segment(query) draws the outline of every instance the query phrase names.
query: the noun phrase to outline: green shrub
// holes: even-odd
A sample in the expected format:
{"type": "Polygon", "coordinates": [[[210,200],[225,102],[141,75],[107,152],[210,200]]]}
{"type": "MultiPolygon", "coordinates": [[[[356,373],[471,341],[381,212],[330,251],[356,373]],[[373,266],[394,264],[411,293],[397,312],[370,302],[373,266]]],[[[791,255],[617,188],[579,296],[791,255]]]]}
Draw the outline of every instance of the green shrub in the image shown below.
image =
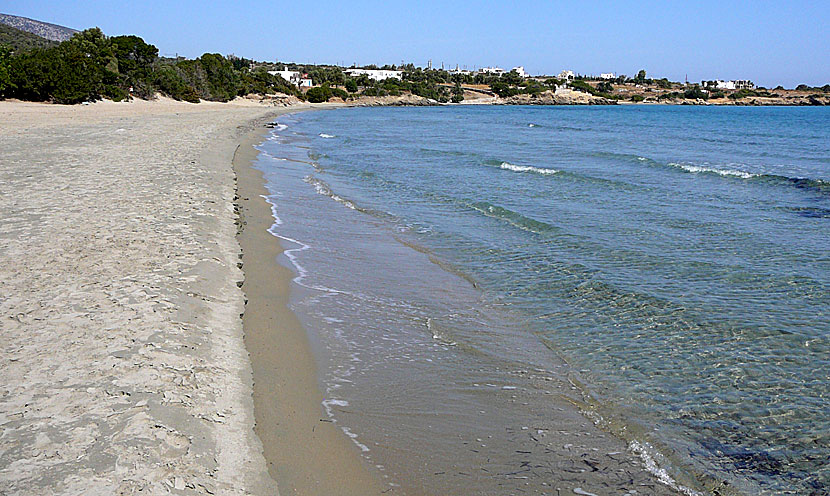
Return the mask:
{"type": "Polygon", "coordinates": [[[338,88],[331,88],[330,90],[332,96],[343,99],[344,100],[348,99],[349,95],[348,94],[345,90],[338,88]]]}
{"type": "Polygon", "coordinates": [[[645,100],[645,97],[641,95],[635,94],[636,95],[632,95],[630,99],[633,102],[641,102],[645,100]]]}
{"type": "Polygon", "coordinates": [[[358,90],[358,86],[355,80],[353,79],[347,79],[345,83],[345,89],[351,93],[356,93],[358,90]]]}
{"type": "Polygon", "coordinates": [[[11,48],[5,45],[0,45],[0,98],[4,95],[7,90],[12,88],[12,85],[10,73],[10,58],[11,48]]]}
{"type": "Polygon", "coordinates": [[[709,94],[705,91],[701,89],[698,85],[694,85],[693,87],[688,89],[683,92],[683,97],[687,99],[701,99],[706,100],[709,98],[709,94]]]}
{"type": "Polygon", "coordinates": [[[319,87],[313,87],[308,90],[305,95],[307,99],[310,103],[319,103],[326,102],[331,96],[331,92],[329,88],[324,86],[319,87]]]}
{"type": "Polygon", "coordinates": [[[103,87],[101,94],[104,97],[113,101],[118,102],[122,101],[129,98],[128,91],[118,86],[112,84],[108,84],[103,87]]]}

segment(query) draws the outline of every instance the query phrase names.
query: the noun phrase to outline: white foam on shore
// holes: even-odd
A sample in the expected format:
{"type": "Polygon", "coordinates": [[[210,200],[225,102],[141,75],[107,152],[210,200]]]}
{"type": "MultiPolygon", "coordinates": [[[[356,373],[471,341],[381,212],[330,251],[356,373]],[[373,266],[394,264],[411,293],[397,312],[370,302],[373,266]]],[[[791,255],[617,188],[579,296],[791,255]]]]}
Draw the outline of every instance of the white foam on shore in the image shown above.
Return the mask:
{"type": "Polygon", "coordinates": [[[541,168],[530,166],[524,166],[516,165],[506,162],[502,162],[499,167],[502,169],[509,170],[516,172],[531,172],[540,174],[545,175],[550,175],[555,174],[559,172],[558,170],[545,168],[541,168]]]}
{"type": "Polygon", "coordinates": [[[283,224],[277,213],[277,205],[270,198],[262,195],[266,202],[270,204],[274,222],[268,230],[269,233],[280,239],[296,245],[296,248],[284,248],[283,253],[295,269],[297,275],[291,281],[305,288],[320,291],[331,294],[350,294],[346,292],[322,286],[306,284],[303,280],[307,277],[308,272],[300,263],[297,258],[297,254],[310,248],[310,246],[302,242],[280,234],[275,230],[279,226],[283,224]]]}
{"type": "Polygon", "coordinates": [[[274,225],[282,225],[282,221],[277,212],[276,204],[272,201],[268,195],[260,195],[261,199],[262,198],[270,205],[271,209],[272,216],[274,219],[274,225]]]}
{"type": "Polygon", "coordinates": [[[641,459],[646,469],[656,477],[660,482],[681,493],[691,496],[703,496],[702,494],[679,484],[671,477],[665,469],[661,468],[645,446],[637,441],[631,441],[629,445],[630,450],[641,459]]]}
{"type": "Polygon", "coordinates": [[[360,448],[362,452],[368,452],[371,450],[367,446],[361,443],[357,439],[358,435],[354,433],[347,427],[341,426],[342,431],[360,448]]]}

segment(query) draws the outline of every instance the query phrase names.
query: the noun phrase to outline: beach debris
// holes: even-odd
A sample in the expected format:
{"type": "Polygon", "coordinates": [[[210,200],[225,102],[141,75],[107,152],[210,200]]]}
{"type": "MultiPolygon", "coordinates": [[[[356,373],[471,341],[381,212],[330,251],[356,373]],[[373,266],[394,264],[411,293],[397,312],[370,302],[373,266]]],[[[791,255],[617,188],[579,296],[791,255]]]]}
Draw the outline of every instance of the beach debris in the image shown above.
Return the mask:
{"type": "Polygon", "coordinates": [[[573,489],[573,493],[583,496],[597,496],[596,494],[588,492],[578,487],[577,487],[573,489]]]}

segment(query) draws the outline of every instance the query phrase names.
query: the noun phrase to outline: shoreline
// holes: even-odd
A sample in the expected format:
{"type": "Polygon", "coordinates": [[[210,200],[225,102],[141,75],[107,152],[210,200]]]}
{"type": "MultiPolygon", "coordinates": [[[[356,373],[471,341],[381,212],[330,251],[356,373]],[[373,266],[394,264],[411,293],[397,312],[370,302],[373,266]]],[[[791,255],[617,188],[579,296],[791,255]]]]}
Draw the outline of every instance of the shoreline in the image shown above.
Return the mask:
{"type": "MultiPolygon", "coordinates": [[[[556,429],[565,429],[569,432],[575,433],[580,432],[580,429],[593,429],[585,426],[586,420],[591,420],[591,417],[587,416],[585,410],[581,408],[576,404],[569,405],[568,413],[557,414],[555,419],[549,419],[550,425],[545,424],[544,431],[548,439],[545,441],[552,446],[557,446],[561,449],[562,446],[578,446],[583,447],[590,444],[584,456],[590,456],[593,452],[604,450],[616,454],[628,451],[625,439],[615,434],[609,429],[597,428],[599,435],[592,441],[588,443],[583,439],[570,438],[568,434],[562,434],[556,429]],[[607,439],[602,435],[610,434],[611,438],[607,439]]],[[[639,471],[635,468],[633,472],[629,472],[632,478],[632,488],[636,481],[636,485],[645,485],[651,483],[658,484],[652,487],[653,494],[676,494],[682,492],[674,485],[676,481],[671,480],[667,481],[665,477],[661,477],[650,468],[645,467],[647,461],[637,454],[630,453],[630,456],[626,456],[624,461],[615,459],[606,462],[607,466],[603,465],[602,472],[611,471],[628,471],[635,467],[639,467],[639,471]]],[[[404,474],[404,477],[410,480],[395,479],[396,483],[401,484],[400,491],[404,491],[408,495],[410,490],[414,494],[429,493],[426,485],[419,483],[419,477],[433,475],[431,470],[428,474],[420,472],[424,469],[414,462],[402,471],[396,471],[395,463],[388,458],[384,459],[382,456],[374,456],[370,455],[373,463],[379,463],[386,468],[383,471],[398,474],[404,474]]],[[[260,215],[267,216],[269,224],[258,227],[258,229],[263,231],[271,226],[273,221],[271,207],[265,200],[261,201],[260,215]]],[[[593,480],[589,474],[583,484],[577,483],[576,486],[586,487],[590,488],[593,485],[602,486],[601,480],[607,482],[613,480],[613,477],[601,477],[593,480]]],[[[538,447],[538,441],[531,439],[534,443],[526,442],[527,446],[516,444],[511,444],[508,450],[521,449],[515,453],[526,453],[530,450],[538,447]]],[[[383,445],[386,440],[372,439],[371,437],[367,440],[362,441],[369,446],[377,446],[377,450],[388,449],[392,449],[388,446],[380,447],[378,443],[383,445]]],[[[262,194],[270,194],[261,185],[263,181],[262,174],[257,171],[257,176],[260,182],[260,186],[255,190],[262,194]]],[[[550,384],[546,382],[533,387],[549,394],[550,384]]],[[[353,412],[340,412],[347,414],[357,414],[361,409],[352,403],[352,398],[349,398],[350,407],[349,410],[356,410],[353,412]]],[[[520,420],[514,419],[500,418],[505,426],[511,425],[520,420]]],[[[348,418],[337,417],[352,429],[355,429],[355,424],[349,423],[348,418]]],[[[445,438],[460,436],[457,431],[452,433],[446,433],[445,438]]],[[[278,213],[280,218],[286,221],[285,212],[288,210],[281,210],[278,213]]],[[[361,433],[361,436],[365,435],[367,430],[356,429],[354,433],[361,433]]],[[[290,280],[296,273],[286,268],[289,274],[288,279],[290,280]]],[[[492,471],[491,460],[488,458],[486,462],[488,469],[492,471]]],[[[279,189],[284,195],[291,191],[290,186],[288,190],[279,189]]],[[[523,425],[531,425],[535,422],[529,419],[523,425]]],[[[455,462],[448,462],[445,466],[455,466],[455,462]]],[[[257,268],[252,271],[257,275],[261,270],[257,268]]],[[[567,458],[572,456],[569,454],[559,453],[567,458]]],[[[437,493],[440,494],[448,488],[444,487],[437,493]]],[[[380,413],[380,410],[372,409],[368,411],[380,413]]],[[[311,326],[310,332],[316,329],[316,326],[311,326]]],[[[540,418],[547,417],[540,412],[540,418]]],[[[310,215],[316,215],[316,212],[309,212],[310,215]]],[[[504,444],[503,448],[507,449],[508,444],[504,444]]],[[[379,453],[374,447],[372,452],[379,453]]],[[[451,494],[456,489],[449,489],[451,494]]],[[[517,442],[516,439],[511,439],[511,442],[517,442]]],[[[430,428],[434,427],[437,429],[439,427],[431,425],[430,428]]],[[[270,153],[274,154],[274,151],[269,149],[270,153]]],[[[292,223],[298,221],[295,217],[292,223]]],[[[270,236],[273,238],[279,238],[279,236],[270,236]]],[[[411,415],[418,415],[417,411],[411,415]]],[[[345,317],[337,315],[341,319],[345,317]]],[[[442,272],[447,269],[441,268],[442,272]]],[[[281,269],[286,267],[280,265],[281,269]]],[[[509,389],[514,391],[515,387],[509,389]]],[[[299,317],[303,317],[302,312],[299,317]]],[[[291,316],[296,318],[296,314],[291,316]]],[[[535,421],[537,425],[541,423],[535,421]]],[[[294,236],[292,233],[288,236],[294,236]]],[[[485,436],[479,434],[482,438],[485,436]]],[[[522,439],[519,443],[525,441],[522,439]]],[[[407,444],[401,444],[402,447],[407,444]]],[[[277,258],[272,256],[271,259],[277,258]]],[[[240,196],[244,196],[240,192],[240,196]]],[[[442,451],[441,447],[438,451],[442,451]]]]}
{"type": "MultiPolygon", "coordinates": [[[[262,173],[253,166],[259,151],[253,147],[262,142],[267,129],[261,127],[246,134],[234,154],[233,167],[236,174],[237,196],[235,205],[239,213],[237,239],[241,248],[242,269],[245,277],[241,287],[247,301],[242,319],[245,343],[253,370],[253,398],[256,422],[255,430],[262,445],[269,472],[284,494],[321,494],[360,495],[380,494],[385,490],[379,477],[370,470],[346,435],[329,420],[322,411],[323,397],[318,384],[318,371],[305,330],[294,313],[288,307],[293,273],[275,260],[283,251],[280,241],[268,231],[274,223],[271,207],[262,196],[268,195],[262,173]]],[[[269,117],[310,109],[289,107],[269,117]]]]}

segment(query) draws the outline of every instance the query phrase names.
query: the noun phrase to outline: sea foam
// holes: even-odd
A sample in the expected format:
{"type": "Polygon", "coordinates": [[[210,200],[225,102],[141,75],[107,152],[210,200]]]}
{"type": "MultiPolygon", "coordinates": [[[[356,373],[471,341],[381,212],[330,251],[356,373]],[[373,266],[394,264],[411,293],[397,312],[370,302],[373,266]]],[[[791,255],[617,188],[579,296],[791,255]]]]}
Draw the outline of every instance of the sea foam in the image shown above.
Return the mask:
{"type": "Polygon", "coordinates": [[[534,167],[532,166],[527,166],[515,165],[507,162],[503,162],[498,166],[502,169],[509,170],[516,172],[529,172],[536,173],[544,175],[550,175],[558,173],[559,171],[554,169],[534,167]]]}
{"type": "Polygon", "coordinates": [[[738,170],[728,169],[721,169],[710,167],[677,163],[669,163],[670,166],[677,167],[691,173],[713,173],[724,176],[739,177],[739,178],[748,179],[761,175],[738,170]]]}

